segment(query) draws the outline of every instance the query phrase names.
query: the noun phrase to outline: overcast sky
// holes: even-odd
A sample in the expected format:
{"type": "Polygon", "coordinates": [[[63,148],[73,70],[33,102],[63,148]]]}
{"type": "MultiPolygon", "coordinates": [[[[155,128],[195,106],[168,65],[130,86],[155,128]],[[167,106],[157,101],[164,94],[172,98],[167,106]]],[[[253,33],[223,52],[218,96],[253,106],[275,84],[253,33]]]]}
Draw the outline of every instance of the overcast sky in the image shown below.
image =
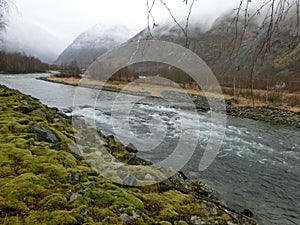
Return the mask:
{"type": "MultiPolygon", "coordinates": [[[[79,34],[98,23],[111,24],[121,23],[128,26],[132,27],[136,33],[143,29],[147,24],[147,9],[146,4],[147,0],[12,0],[16,6],[12,8],[10,15],[7,32],[10,37],[35,43],[45,42],[49,41],[53,53],[58,54],[66,48],[79,34]]],[[[234,8],[239,0],[197,0],[194,6],[192,14],[192,21],[198,21],[203,24],[209,25],[221,14],[234,8]]],[[[189,5],[185,5],[182,0],[165,0],[178,20],[185,18],[189,10],[189,5]]],[[[157,0],[153,12],[155,18],[158,22],[170,17],[167,10],[162,5],[159,0],[157,0]]]]}

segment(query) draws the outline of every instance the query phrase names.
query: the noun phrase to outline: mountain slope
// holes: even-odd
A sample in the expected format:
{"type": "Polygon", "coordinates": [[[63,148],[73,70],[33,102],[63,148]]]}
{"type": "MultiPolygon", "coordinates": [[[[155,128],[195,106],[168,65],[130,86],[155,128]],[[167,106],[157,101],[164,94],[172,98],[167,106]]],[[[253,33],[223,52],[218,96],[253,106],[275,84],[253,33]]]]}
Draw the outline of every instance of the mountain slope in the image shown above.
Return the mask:
{"type": "MultiPolygon", "coordinates": [[[[254,61],[256,65],[255,70],[256,75],[262,74],[266,75],[271,74],[279,74],[284,73],[288,75],[295,75],[299,71],[300,47],[299,37],[295,37],[292,31],[292,25],[293,21],[286,21],[275,34],[265,57],[257,57],[257,53],[260,49],[264,40],[264,29],[260,35],[256,35],[260,27],[254,22],[249,25],[243,34],[243,26],[242,19],[237,26],[237,34],[235,25],[230,26],[232,19],[227,15],[224,17],[217,19],[210,30],[204,32],[198,25],[191,25],[188,38],[189,48],[203,59],[210,67],[217,76],[220,75],[237,73],[250,74],[254,61]],[[244,39],[241,40],[242,34],[244,39]]],[[[154,39],[173,42],[185,46],[186,44],[186,39],[182,32],[176,24],[159,26],[153,29],[150,34],[146,28],[127,42],[142,40],[154,39]]]]}
{"type": "Polygon", "coordinates": [[[88,30],[79,35],[59,56],[55,63],[65,64],[69,63],[73,61],[77,61],[79,66],[87,66],[91,63],[98,57],[107,51],[113,48],[126,41],[134,33],[130,29],[124,26],[110,26],[101,24],[97,24],[88,30]]]}

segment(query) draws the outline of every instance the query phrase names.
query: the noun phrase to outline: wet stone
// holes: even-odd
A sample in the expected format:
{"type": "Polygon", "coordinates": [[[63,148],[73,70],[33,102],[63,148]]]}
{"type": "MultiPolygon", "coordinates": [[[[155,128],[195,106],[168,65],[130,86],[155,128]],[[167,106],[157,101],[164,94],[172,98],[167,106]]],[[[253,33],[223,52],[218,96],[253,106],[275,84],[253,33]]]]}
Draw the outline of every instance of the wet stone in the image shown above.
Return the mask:
{"type": "Polygon", "coordinates": [[[126,146],[126,150],[131,153],[138,153],[138,151],[136,147],[131,143],[130,143],[126,146]]]}

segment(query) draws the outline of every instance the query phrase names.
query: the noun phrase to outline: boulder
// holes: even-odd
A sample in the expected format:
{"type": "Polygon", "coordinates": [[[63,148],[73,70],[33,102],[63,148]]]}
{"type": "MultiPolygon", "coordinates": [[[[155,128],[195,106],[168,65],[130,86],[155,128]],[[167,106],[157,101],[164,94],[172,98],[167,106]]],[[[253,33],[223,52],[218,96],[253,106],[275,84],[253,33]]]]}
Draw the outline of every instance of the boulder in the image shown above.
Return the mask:
{"type": "Polygon", "coordinates": [[[32,132],[36,134],[38,141],[42,142],[57,143],[59,141],[55,134],[50,130],[38,124],[35,124],[30,127],[30,128],[32,132]]]}
{"type": "Polygon", "coordinates": [[[126,150],[131,153],[137,153],[138,151],[136,147],[131,143],[130,143],[126,146],[126,150]]]}

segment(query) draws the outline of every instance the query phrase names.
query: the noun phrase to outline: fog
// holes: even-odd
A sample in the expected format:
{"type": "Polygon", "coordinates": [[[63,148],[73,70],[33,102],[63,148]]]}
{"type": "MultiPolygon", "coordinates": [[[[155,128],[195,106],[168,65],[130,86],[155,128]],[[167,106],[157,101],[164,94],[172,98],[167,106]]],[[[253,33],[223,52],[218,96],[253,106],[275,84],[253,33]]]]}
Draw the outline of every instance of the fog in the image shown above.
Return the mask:
{"type": "MultiPolygon", "coordinates": [[[[130,27],[133,33],[137,33],[147,26],[147,14],[148,9],[146,0],[132,0],[128,1],[120,0],[42,0],[13,0],[14,4],[11,8],[10,15],[8,19],[8,26],[5,34],[6,48],[10,50],[14,50],[23,51],[27,53],[41,58],[45,61],[54,61],[59,54],[81,33],[98,23],[107,25],[105,26],[120,24],[130,27]]],[[[222,14],[232,11],[237,7],[239,0],[197,0],[192,8],[191,23],[198,23],[206,29],[222,14]]],[[[178,21],[184,21],[188,14],[192,0],[187,5],[182,1],[164,0],[178,21]]],[[[158,24],[165,20],[172,21],[168,11],[161,2],[157,0],[152,11],[155,22],[158,24]]],[[[151,25],[154,22],[150,20],[151,25]]],[[[149,0],[150,4],[153,1],[149,0]]]]}

